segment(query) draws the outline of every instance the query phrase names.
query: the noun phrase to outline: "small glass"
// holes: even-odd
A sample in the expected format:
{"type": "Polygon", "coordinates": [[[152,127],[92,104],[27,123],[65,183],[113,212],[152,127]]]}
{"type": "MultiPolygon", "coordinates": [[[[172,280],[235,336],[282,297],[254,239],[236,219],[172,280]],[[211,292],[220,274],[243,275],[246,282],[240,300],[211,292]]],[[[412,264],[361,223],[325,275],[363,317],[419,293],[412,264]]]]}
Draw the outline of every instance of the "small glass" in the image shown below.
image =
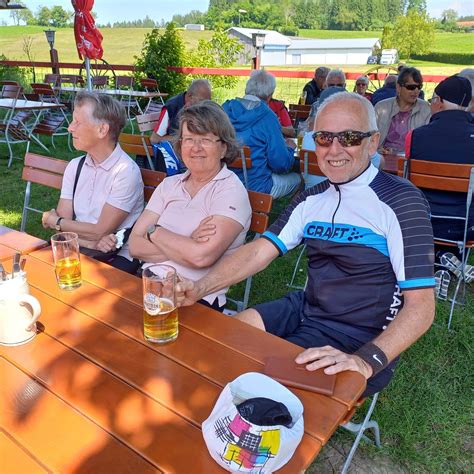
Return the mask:
{"type": "Polygon", "coordinates": [[[176,302],[176,290],[177,276],[176,269],[168,265],[157,264],[147,267],[143,272],[143,307],[144,336],[147,341],[163,344],[174,341],[178,336],[178,310],[176,302]]]}
{"type": "Polygon", "coordinates": [[[51,243],[55,267],[56,276],[59,287],[64,290],[73,290],[80,287],[82,282],[78,236],[75,232],[62,232],[53,235],[51,238],[51,243]]]}
{"type": "Polygon", "coordinates": [[[303,91],[301,94],[299,102],[300,105],[305,105],[306,103],[307,95],[307,91],[303,91]]]}

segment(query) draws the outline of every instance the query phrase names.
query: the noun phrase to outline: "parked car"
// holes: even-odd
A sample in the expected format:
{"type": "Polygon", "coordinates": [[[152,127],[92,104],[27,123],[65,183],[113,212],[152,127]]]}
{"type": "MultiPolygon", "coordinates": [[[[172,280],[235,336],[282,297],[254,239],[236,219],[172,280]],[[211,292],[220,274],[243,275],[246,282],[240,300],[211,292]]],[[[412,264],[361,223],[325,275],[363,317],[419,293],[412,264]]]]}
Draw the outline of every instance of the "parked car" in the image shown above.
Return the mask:
{"type": "Polygon", "coordinates": [[[398,63],[399,60],[398,51],[397,49],[384,49],[381,54],[380,63],[380,64],[385,65],[390,65],[398,63]]]}
{"type": "Polygon", "coordinates": [[[370,55],[367,60],[367,64],[378,64],[379,59],[377,55],[370,55]]]}

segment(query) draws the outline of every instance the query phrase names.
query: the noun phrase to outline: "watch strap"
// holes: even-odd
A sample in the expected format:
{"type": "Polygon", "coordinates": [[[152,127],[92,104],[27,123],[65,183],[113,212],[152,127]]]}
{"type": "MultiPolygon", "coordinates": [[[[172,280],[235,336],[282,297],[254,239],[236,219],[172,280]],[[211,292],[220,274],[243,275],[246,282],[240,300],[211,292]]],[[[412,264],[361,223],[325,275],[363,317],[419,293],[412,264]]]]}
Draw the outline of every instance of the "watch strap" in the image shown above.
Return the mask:
{"type": "Polygon", "coordinates": [[[63,217],[59,217],[56,222],[55,227],[57,230],[61,230],[61,229],[60,225],[62,220],[64,219],[63,217]]]}
{"type": "Polygon", "coordinates": [[[378,346],[371,342],[368,342],[359,348],[354,354],[359,357],[367,363],[373,369],[372,377],[387,367],[388,363],[388,359],[386,355],[378,346]]]}
{"type": "Polygon", "coordinates": [[[153,243],[151,239],[151,234],[156,231],[159,227],[161,227],[160,225],[156,224],[155,225],[153,231],[147,231],[146,234],[148,240],[152,243],[153,243]]]}

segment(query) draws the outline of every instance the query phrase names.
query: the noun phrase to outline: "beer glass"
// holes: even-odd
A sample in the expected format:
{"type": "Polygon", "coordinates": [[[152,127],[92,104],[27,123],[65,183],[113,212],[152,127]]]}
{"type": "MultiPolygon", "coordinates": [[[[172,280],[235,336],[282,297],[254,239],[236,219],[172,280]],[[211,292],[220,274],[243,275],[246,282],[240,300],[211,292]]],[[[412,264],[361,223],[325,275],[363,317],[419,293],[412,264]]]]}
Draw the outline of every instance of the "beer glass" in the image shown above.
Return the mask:
{"type": "Polygon", "coordinates": [[[174,341],[178,335],[178,310],[176,302],[176,298],[175,289],[177,281],[177,274],[175,268],[168,265],[157,264],[147,267],[143,272],[143,302],[144,336],[146,340],[157,343],[162,344],[174,341]]]}
{"type": "Polygon", "coordinates": [[[55,267],[56,276],[59,287],[64,290],[72,290],[80,287],[82,282],[78,235],[71,232],[63,232],[52,235],[51,239],[51,243],[55,267]]]}

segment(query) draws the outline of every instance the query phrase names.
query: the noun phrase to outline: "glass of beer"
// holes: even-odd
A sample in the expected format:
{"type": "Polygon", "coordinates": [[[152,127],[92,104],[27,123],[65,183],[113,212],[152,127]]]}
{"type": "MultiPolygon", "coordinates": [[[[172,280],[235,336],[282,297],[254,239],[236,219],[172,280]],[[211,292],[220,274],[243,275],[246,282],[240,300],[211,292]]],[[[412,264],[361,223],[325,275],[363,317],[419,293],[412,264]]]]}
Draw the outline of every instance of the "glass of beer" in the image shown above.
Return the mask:
{"type": "Polygon", "coordinates": [[[64,290],[72,290],[80,287],[82,282],[78,235],[71,232],[63,232],[52,235],[51,242],[56,276],[59,287],[64,290]]]}
{"type": "Polygon", "coordinates": [[[176,298],[175,289],[177,281],[177,274],[175,268],[168,265],[157,264],[147,267],[143,272],[143,300],[144,336],[147,341],[163,344],[174,341],[178,335],[178,310],[176,302],[176,298]]]}

